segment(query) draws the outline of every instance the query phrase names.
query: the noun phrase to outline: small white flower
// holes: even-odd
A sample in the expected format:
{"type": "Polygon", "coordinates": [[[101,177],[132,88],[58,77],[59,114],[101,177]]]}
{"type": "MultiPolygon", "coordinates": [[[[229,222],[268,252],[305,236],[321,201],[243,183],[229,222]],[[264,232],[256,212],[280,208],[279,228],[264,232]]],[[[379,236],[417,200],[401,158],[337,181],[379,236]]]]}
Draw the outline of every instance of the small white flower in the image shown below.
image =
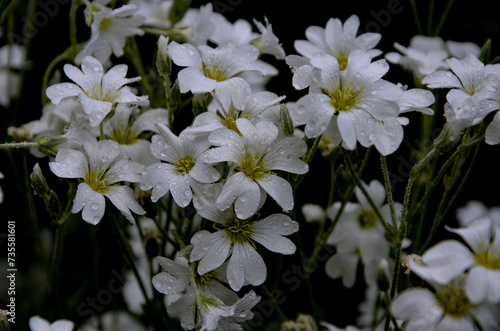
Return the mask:
{"type": "Polygon", "coordinates": [[[236,120],[240,118],[245,118],[254,124],[263,119],[260,115],[270,107],[276,105],[286,97],[279,97],[274,93],[266,91],[262,91],[254,94],[246,99],[243,105],[239,106],[232,104],[227,108],[215,97],[213,101],[209,104],[207,112],[202,113],[196,117],[192,125],[183,131],[187,135],[193,135],[197,136],[201,135],[207,137],[212,132],[220,128],[227,128],[239,132],[236,126],[236,120]]]}
{"type": "Polygon", "coordinates": [[[181,136],[177,137],[163,124],[159,124],[158,128],[161,134],[153,136],[151,146],[151,152],[155,158],[166,162],[160,162],[152,164],[146,168],[142,174],[141,183],[141,189],[146,190],[153,189],[151,198],[154,203],[168,192],[171,193],[176,203],[181,207],[185,207],[191,202],[192,196],[192,187],[200,183],[212,183],[216,181],[220,178],[220,173],[213,167],[203,162],[201,154],[207,150],[209,146],[209,142],[194,142],[181,136]]]}
{"type": "Polygon", "coordinates": [[[83,141],[83,151],[67,148],[61,149],[56,156],[55,162],[50,162],[49,166],[53,173],[62,178],[79,178],[83,180],[79,185],[73,205],[72,212],[77,213],[83,209],[82,218],[87,222],[94,225],[98,224],[105,213],[105,195],[131,223],[135,222],[130,210],[139,215],[146,213],[135,199],[133,191],[129,186],[119,185],[119,182],[139,182],[143,165],[124,159],[118,158],[120,152],[118,144],[112,140],[92,141],[83,141]]]}
{"type": "MultiPolygon", "coordinates": [[[[377,130],[381,129],[375,123],[394,120],[398,117],[400,110],[398,103],[386,97],[395,93],[401,95],[401,88],[380,78],[389,70],[385,59],[372,62],[366,52],[354,50],[349,56],[349,63],[345,69],[341,71],[338,60],[330,55],[317,55],[312,57],[311,62],[315,67],[320,69],[321,78],[319,82],[312,87],[309,94],[298,100],[296,111],[292,115],[294,120],[298,125],[305,124],[305,133],[307,137],[312,138],[318,137],[324,133],[331,142],[337,145],[342,144],[344,148],[351,150],[355,148],[358,141],[362,146],[367,147],[373,145],[377,138],[377,130]]],[[[394,148],[379,148],[380,152],[386,155],[394,148]]]]}
{"type": "Polygon", "coordinates": [[[177,300],[167,305],[167,313],[181,320],[181,325],[186,331],[197,327],[201,330],[217,330],[224,325],[234,327],[227,330],[243,330],[235,324],[244,321],[254,316],[249,310],[260,300],[252,290],[241,299],[233,292],[219,282],[219,276],[216,271],[203,276],[197,274],[193,264],[182,263],[184,259],[178,262],[162,257],[156,258],[164,271],[154,276],[152,281],[155,289],[164,294],[178,296],[177,300]],[[198,317],[196,321],[194,316],[198,317]]]}
{"type": "Polygon", "coordinates": [[[216,147],[207,151],[202,157],[207,163],[215,164],[224,161],[229,162],[231,169],[231,175],[226,182],[222,191],[217,200],[217,206],[222,210],[229,208],[233,202],[236,214],[240,219],[245,219],[255,214],[260,206],[261,200],[265,191],[285,210],[291,210],[294,205],[291,185],[283,178],[276,175],[272,170],[279,170],[302,175],[308,171],[308,165],[299,158],[308,150],[305,142],[301,139],[294,137],[278,138],[278,130],[274,124],[266,121],[261,121],[254,125],[247,119],[241,118],[236,120],[236,126],[241,135],[234,131],[224,128],[214,131],[209,137],[209,141],[216,147]]]}
{"type": "Polygon", "coordinates": [[[137,96],[132,93],[129,88],[124,85],[140,80],[140,77],[133,78],[129,79],[125,78],[128,69],[127,65],[116,65],[104,74],[103,66],[98,60],[89,56],[84,58],[81,66],[81,70],[72,65],[68,64],[64,65],[64,71],[68,77],[76,83],[61,83],[48,87],[46,93],[53,103],[59,105],[64,99],[77,97],[85,113],[90,114],[90,122],[93,127],[98,126],[104,119],[115,105],[122,103],[140,105],[149,105],[148,96],[137,96]]]}
{"type": "Polygon", "coordinates": [[[422,264],[416,263],[413,259],[409,260],[410,269],[424,279],[441,285],[445,285],[468,270],[468,275],[465,292],[470,302],[477,304],[484,301],[494,304],[498,304],[500,300],[500,227],[493,225],[489,218],[479,218],[464,228],[452,229],[448,228],[448,230],[458,234],[463,238],[470,248],[455,240],[445,240],[435,245],[426,251],[422,257],[422,264]]]}
{"type": "Polygon", "coordinates": [[[14,44],[12,45],[5,45],[0,48],[0,105],[4,107],[8,107],[12,98],[16,96],[19,92],[20,76],[12,69],[21,69],[25,64],[25,48],[19,45],[14,44]]]}
{"type": "Polygon", "coordinates": [[[221,185],[214,185],[206,197],[198,196],[194,198],[194,205],[201,216],[216,223],[214,226],[218,231],[211,233],[205,230],[201,230],[192,237],[191,241],[194,245],[190,258],[191,261],[199,261],[197,270],[199,274],[203,275],[219,267],[228,259],[227,272],[228,283],[234,291],[239,291],[244,284],[248,283],[257,286],[263,283],[267,275],[267,268],[260,254],[256,251],[254,242],[258,242],[271,251],[283,254],[293,254],[296,248],[292,241],[284,237],[298,231],[298,224],[285,215],[281,214],[274,214],[258,221],[250,219],[241,219],[236,216],[231,207],[221,212],[214,202],[221,189],[221,185]]]}
{"type": "Polygon", "coordinates": [[[137,109],[120,103],[116,108],[115,115],[103,124],[103,132],[106,138],[116,141],[120,146],[123,157],[128,158],[133,161],[147,166],[158,161],[151,153],[150,141],[146,139],[141,134],[148,132],[159,133],[156,125],[160,123],[168,125],[168,110],[159,108],[150,109],[139,114],[137,109]]]}
{"type": "Polygon", "coordinates": [[[475,200],[469,200],[466,205],[457,209],[455,215],[458,221],[460,227],[465,227],[474,221],[479,218],[487,217],[490,218],[495,226],[500,226],[500,207],[495,207],[487,208],[482,202],[475,200]]]}
{"type": "MultiPolygon", "coordinates": [[[[337,252],[327,262],[325,266],[327,274],[334,279],[341,277],[344,285],[349,288],[354,285],[356,278],[356,268],[360,259],[364,266],[365,281],[370,285],[375,285],[378,266],[382,259],[387,259],[389,255],[390,245],[385,238],[385,229],[381,221],[359,188],[357,186],[355,193],[359,203],[347,203],[337,225],[326,242],[336,246],[337,252]]],[[[389,204],[383,205],[386,197],[386,191],[384,185],[374,179],[369,185],[365,185],[366,190],[379,210],[386,223],[391,223],[389,204]]],[[[328,218],[334,219],[339,211],[341,204],[337,202],[327,209],[328,218]]],[[[401,210],[402,205],[395,202],[395,210],[401,210]]]]}
{"type": "Polygon", "coordinates": [[[421,81],[426,76],[438,70],[444,70],[449,68],[446,60],[449,56],[448,52],[445,48],[445,42],[439,37],[431,37],[418,35],[411,38],[409,47],[405,47],[396,42],[394,46],[401,54],[394,52],[386,53],[385,58],[392,63],[397,64],[410,71],[421,81]]]}
{"type": "Polygon", "coordinates": [[[124,53],[126,38],[131,36],[138,35],[140,36],[144,34],[143,30],[139,28],[145,21],[145,17],[134,15],[138,8],[135,4],[127,4],[113,10],[101,5],[96,6],[91,2],[86,10],[90,12],[91,30],[91,37],[81,52],[76,55],[75,62],[78,64],[82,63],[86,56],[93,56],[99,60],[103,64],[107,62],[113,53],[116,57],[121,57],[124,53]]]}
{"type": "Polygon", "coordinates": [[[303,56],[291,55],[286,57],[286,61],[292,68],[294,72],[293,81],[293,86],[298,89],[302,89],[308,87],[315,79],[316,71],[310,61],[314,56],[327,54],[336,58],[341,71],[348,66],[350,53],[355,50],[361,50],[370,59],[380,54],[379,50],[373,49],[380,40],[381,36],[379,33],[365,33],[357,35],[360,23],[359,19],[356,15],[352,15],[343,23],[338,19],[330,18],[325,27],[311,26],[306,29],[306,36],[308,40],[297,40],[294,44],[296,51],[303,56]]]}
{"type": "Polygon", "coordinates": [[[180,71],[178,75],[179,85],[181,93],[185,93],[189,91],[195,94],[201,93],[214,92],[217,97],[227,110],[231,107],[231,103],[237,107],[242,107],[248,97],[251,93],[249,84],[242,78],[236,76],[246,71],[257,71],[264,75],[273,74],[268,67],[257,61],[259,50],[254,46],[246,44],[239,46],[228,45],[217,48],[212,48],[203,44],[197,48],[190,44],[179,44],[174,41],[169,44],[168,52],[174,63],[180,66],[187,67],[180,71]]]}
{"type": "Polygon", "coordinates": [[[39,316],[34,316],[29,319],[29,326],[31,331],[72,331],[74,327],[74,322],[64,319],[55,321],[56,322],[50,323],[44,319],[39,316]]]}
{"type": "Polygon", "coordinates": [[[461,277],[449,285],[443,286],[435,286],[435,292],[425,288],[411,288],[399,294],[392,303],[390,309],[392,314],[396,319],[400,319],[407,322],[405,330],[409,331],[426,330],[477,330],[475,323],[479,324],[482,330],[499,330],[498,323],[498,317],[500,312],[499,307],[487,304],[475,305],[470,302],[465,294],[464,284],[465,280],[461,277]]]}

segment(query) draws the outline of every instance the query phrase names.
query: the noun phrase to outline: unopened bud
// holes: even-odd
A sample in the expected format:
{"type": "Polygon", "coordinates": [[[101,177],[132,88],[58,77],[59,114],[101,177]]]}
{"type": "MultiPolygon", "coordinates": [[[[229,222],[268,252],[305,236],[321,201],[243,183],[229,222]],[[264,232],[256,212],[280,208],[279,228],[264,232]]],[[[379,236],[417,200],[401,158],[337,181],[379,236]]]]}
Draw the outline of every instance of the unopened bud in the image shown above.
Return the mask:
{"type": "Polygon", "coordinates": [[[37,141],[38,144],[37,149],[42,153],[46,155],[51,157],[55,157],[57,155],[58,149],[58,145],[64,142],[66,140],[65,139],[57,137],[56,139],[55,137],[41,136],[37,141]]]}
{"type": "Polygon", "coordinates": [[[9,331],[10,329],[10,324],[8,320],[9,318],[9,312],[6,310],[0,309],[0,331],[9,331]]]}
{"type": "Polygon", "coordinates": [[[193,112],[195,116],[197,116],[202,113],[207,111],[209,103],[212,101],[213,97],[210,93],[205,93],[203,94],[195,94],[193,97],[192,102],[193,112]]]}
{"type": "Polygon", "coordinates": [[[41,196],[42,196],[48,193],[50,189],[49,188],[43,175],[40,167],[38,163],[36,163],[30,176],[31,181],[31,185],[35,194],[41,196]]]}
{"type": "Polygon", "coordinates": [[[282,104],[280,110],[280,121],[281,127],[285,136],[290,137],[294,135],[294,127],[293,122],[288,110],[287,106],[284,104],[282,104]]]}
{"type": "Polygon", "coordinates": [[[169,38],[162,35],[159,38],[157,45],[158,45],[158,49],[157,53],[156,64],[157,69],[161,76],[170,76],[172,69],[172,61],[168,54],[168,48],[169,38]]]}
{"type": "Polygon", "coordinates": [[[170,21],[171,25],[174,25],[182,19],[189,8],[190,4],[191,4],[191,0],[174,0],[169,14],[168,19],[170,21]]]}

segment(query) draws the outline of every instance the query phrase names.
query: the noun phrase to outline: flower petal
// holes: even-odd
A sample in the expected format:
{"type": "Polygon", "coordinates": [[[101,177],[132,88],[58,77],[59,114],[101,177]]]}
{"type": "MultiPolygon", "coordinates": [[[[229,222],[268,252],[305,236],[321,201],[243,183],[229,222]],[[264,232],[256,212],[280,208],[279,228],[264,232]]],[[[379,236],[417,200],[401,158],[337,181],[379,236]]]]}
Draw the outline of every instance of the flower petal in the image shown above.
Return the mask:
{"type": "Polygon", "coordinates": [[[132,211],[139,215],[144,215],[145,211],[137,202],[133,191],[130,187],[126,186],[109,186],[104,194],[104,195],[110,199],[113,204],[127,219],[130,223],[135,224],[135,220],[130,211],[132,211]]]}
{"type": "Polygon", "coordinates": [[[258,184],[286,211],[292,210],[294,205],[292,189],[288,181],[274,174],[271,174],[257,180],[258,184]]]}
{"type": "Polygon", "coordinates": [[[99,223],[103,216],[105,211],[105,199],[103,195],[99,193],[94,191],[89,185],[84,182],[79,184],[72,208],[72,213],[77,213],[83,209],[82,214],[83,220],[91,224],[95,225],[99,223]]]}

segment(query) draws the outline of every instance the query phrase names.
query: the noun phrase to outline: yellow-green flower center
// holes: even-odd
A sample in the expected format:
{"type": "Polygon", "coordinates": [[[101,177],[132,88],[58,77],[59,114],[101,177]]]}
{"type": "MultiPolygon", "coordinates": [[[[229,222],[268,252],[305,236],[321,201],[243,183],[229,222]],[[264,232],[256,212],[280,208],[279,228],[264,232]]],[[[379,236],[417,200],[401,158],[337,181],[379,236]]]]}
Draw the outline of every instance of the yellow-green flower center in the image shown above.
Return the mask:
{"type": "Polygon", "coordinates": [[[376,223],[377,219],[377,216],[374,211],[370,210],[362,210],[359,214],[357,218],[357,221],[360,227],[364,229],[368,229],[374,227],[376,223]]]}
{"type": "Polygon", "coordinates": [[[439,292],[435,293],[435,297],[437,298],[437,301],[442,308],[446,314],[454,318],[462,318],[467,315],[472,307],[472,304],[468,300],[463,290],[452,286],[447,286],[439,292]]]}
{"type": "Polygon", "coordinates": [[[339,112],[348,111],[356,105],[357,97],[357,93],[350,88],[343,87],[342,84],[339,88],[333,91],[329,91],[325,89],[322,90],[323,93],[327,95],[331,98],[331,103],[335,111],[336,116],[339,112]]]}
{"type": "Polygon", "coordinates": [[[176,165],[178,169],[178,171],[182,173],[183,174],[188,174],[195,165],[195,162],[191,156],[186,156],[178,161],[176,165]]]}
{"type": "Polygon", "coordinates": [[[137,136],[134,131],[133,128],[129,127],[124,130],[118,129],[120,128],[113,129],[111,139],[115,141],[121,145],[129,145],[133,144],[137,142],[137,136]]]}
{"type": "Polygon", "coordinates": [[[91,92],[92,91],[87,90],[86,93],[90,98],[95,100],[107,102],[111,102],[113,101],[113,97],[116,97],[116,94],[115,96],[111,96],[106,93],[105,92],[103,96],[100,88],[98,88],[91,92]]]}
{"type": "Polygon", "coordinates": [[[337,57],[337,59],[339,66],[339,68],[342,72],[347,67],[348,63],[348,58],[347,56],[343,56],[341,57],[337,57]]]}
{"type": "Polygon", "coordinates": [[[240,118],[250,118],[249,114],[244,114],[246,115],[240,116],[241,112],[232,107],[231,107],[229,111],[227,112],[221,113],[218,109],[216,114],[220,117],[222,125],[223,125],[227,128],[236,132],[240,135],[241,135],[240,131],[238,129],[236,124],[236,120],[240,118]]]}
{"type": "Polygon", "coordinates": [[[237,243],[242,244],[248,242],[250,238],[252,231],[252,222],[249,220],[241,220],[235,216],[228,219],[222,224],[215,224],[214,226],[216,229],[225,231],[232,243],[237,243]]]}
{"type": "Polygon", "coordinates": [[[100,27],[99,27],[101,31],[106,31],[109,27],[111,23],[111,20],[108,18],[103,18],[103,20],[101,22],[100,27]]]}
{"type": "Polygon", "coordinates": [[[107,189],[108,184],[106,180],[105,179],[105,172],[102,173],[90,172],[86,174],[85,181],[95,192],[101,193],[105,193],[107,189]]]}
{"type": "Polygon", "coordinates": [[[221,65],[211,64],[207,65],[204,63],[202,63],[202,67],[201,71],[205,77],[212,79],[218,82],[224,81],[228,79],[226,75],[226,71],[224,69],[221,65]]]}
{"type": "Polygon", "coordinates": [[[475,259],[476,263],[481,266],[482,266],[487,269],[494,270],[500,270],[500,249],[499,247],[495,247],[492,245],[487,248],[482,250],[478,253],[476,254],[475,259]]]}
{"type": "Polygon", "coordinates": [[[264,163],[260,157],[255,153],[247,153],[246,155],[240,164],[240,166],[235,167],[234,170],[236,172],[242,172],[248,178],[252,180],[257,180],[263,178],[266,173],[266,169],[265,168],[264,163]]]}

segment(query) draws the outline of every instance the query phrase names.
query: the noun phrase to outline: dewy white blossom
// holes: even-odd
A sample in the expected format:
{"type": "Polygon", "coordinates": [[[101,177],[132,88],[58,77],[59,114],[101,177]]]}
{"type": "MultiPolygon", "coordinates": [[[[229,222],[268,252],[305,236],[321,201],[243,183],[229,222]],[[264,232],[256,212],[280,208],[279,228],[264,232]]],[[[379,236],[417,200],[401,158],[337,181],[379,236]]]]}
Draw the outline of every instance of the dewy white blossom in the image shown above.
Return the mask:
{"type": "Polygon", "coordinates": [[[299,138],[293,137],[279,138],[276,126],[270,122],[261,121],[254,125],[247,119],[241,118],[236,120],[236,127],[240,133],[224,128],[214,131],[209,137],[209,141],[216,147],[207,151],[202,157],[207,163],[214,164],[221,162],[229,162],[231,169],[231,174],[225,183],[222,191],[217,200],[217,206],[222,210],[229,208],[233,202],[236,215],[243,220],[256,213],[266,192],[285,210],[291,210],[294,204],[291,185],[287,180],[276,175],[272,170],[279,170],[302,175],[308,171],[308,165],[299,158],[308,150],[305,142],[299,138]]]}
{"type": "Polygon", "coordinates": [[[124,85],[140,80],[140,77],[133,78],[129,79],[125,78],[128,69],[127,65],[116,65],[104,74],[103,66],[98,60],[89,56],[84,58],[81,66],[81,70],[72,65],[68,64],[64,65],[64,71],[68,77],[76,83],[61,83],[48,87],[46,93],[53,103],[57,105],[69,98],[73,98],[77,97],[83,109],[90,117],[90,123],[94,127],[99,125],[111,111],[113,107],[120,103],[140,105],[149,105],[148,96],[137,96],[132,93],[129,88],[124,85]]]}
{"type": "Polygon", "coordinates": [[[284,237],[298,231],[299,225],[284,214],[274,214],[258,221],[251,219],[241,219],[236,216],[232,207],[220,212],[215,202],[222,189],[220,184],[205,188],[205,194],[197,195],[194,199],[194,205],[200,215],[209,220],[216,223],[214,226],[218,231],[211,233],[205,230],[198,231],[190,240],[194,245],[190,258],[191,261],[199,261],[197,270],[199,274],[203,275],[219,267],[228,259],[227,270],[227,280],[233,290],[239,291],[244,284],[249,283],[255,286],[261,285],[267,277],[267,268],[260,254],[256,251],[254,242],[258,242],[271,251],[283,254],[293,254],[296,248],[292,241],[284,237]]]}
{"type": "Polygon", "coordinates": [[[226,326],[233,327],[226,330],[243,330],[237,323],[250,319],[254,316],[250,311],[260,299],[252,290],[242,298],[239,297],[220,282],[218,273],[214,271],[208,275],[200,276],[196,272],[193,264],[182,264],[164,257],[157,257],[158,261],[162,267],[163,271],[153,277],[152,283],[156,290],[167,295],[175,295],[179,298],[167,306],[167,313],[181,320],[181,325],[186,331],[197,327],[201,330],[218,330],[226,326]]]}
{"type": "MultiPolygon", "coordinates": [[[[87,11],[90,17],[91,37],[81,52],[76,55],[75,62],[78,64],[82,63],[86,56],[93,56],[104,64],[110,59],[111,53],[120,58],[124,53],[124,49],[127,37],[138,35],[140,36],[144,34],[143,30],[139,28],[144,22],[146,17],[134,15],[138,8],[135,4],[128,4],[112,10],[100,4],[96,5],[87,2],[87,11]]],[[[109,1],[104,2],[109,4],[109,1]]]]}
{"type": "Polygon", "coordinates": [[[34,316],[29,319],[29,326],[31,331],[72,331],[74,327],[74,323],[71,321],[63,319],[55,321],[56,322],[50,323],[45,319],[38,316],[34,316]]]}
{"type": "MultiPolygon", "coordinates": [[[[351,150],[355,148],[358,141],[362,146],[367,147],[373,145],[377,139],[378,131],[386,129],[376,124],[379,122],[393,121],[400,115],[400,108],[398,103],[387,96],[401,94],[400,87],[380,78],[390,69],[385,60],[371,61],[370,57],[363,51],[356,50],[350,53],[347,67],[340,71],[340,65],[336,58],[329,55],[316,55],[312,57],[311,62],[315,67],[321,69],[320,74],[321,78],[318,83],[311,86],[310,93],[298,100],[296,111],[291,114],[297,125],[305,124],[305,135],[310,138],[316,138],[323,134],[335,145],[342,143],[343,147],[351,150]]],[[[378,150],[385,155],[394,151],[394,146],[381,145],[385,147],[378,150]]]]}
{"type": "Polygon", "coordinates": [[[435,289],[434,291],[424,288],[411,288],[397,295],[390,307],[391,312],[395,318],[407,322],[405,330],[409,331],[430,330],[477,330],[475,323],[480,325],[480,330],[498,330],[500,329],[496,318],[500,312],[498,306],[487,304],[475,305],[470,302],[465,294],[464,284],[466,280],[462,276],[446,286],[440,286],[432,284],[435,289]]]}
{"type": "Polygon", "coordinates": [[[409,260],[410,269],[424,279],[442,285],[448,284],[449,282],[467,271],[468,277],[465,288],[465,292],[470,302],[474,304],[478,304],[484,301],[493,304],[500,304],[500,227],[492,224],[490,218],[479,218],[464,228],[452,229],[447,229],[458,234],[463,238],[470,248],[455,240],[445,240],[435,245],[426,251],[422,257],[422,263],[418,263],[413,259],[409,260]]]}
{"type": "Polygon", "coordinates": [[[184,130],[185,135],[201,136],[200,135],[208,137],[210,133],[219,128],[227,128],[239,132],[236,126],[236,120],[239,118],[245,118],[254,124],[261,120],[260,115],[270,107],[276,105],[285,98],[279,97],[274,93],[266,91],[262,91],[254,94],[248,97],[242,106],[238,107],[232,104],[227,108],[215,97],[208,107],[208,111],[201,114],[196,117],[192,125],[184,130]]]}
{"type": "Polygon", "coordinates": [[[139,110],[123,104],[119,104],[116,108],[115,115],[103,124],[103,132],[106,138],[116,141],[120,146],[122,153],[125,158],[129,158],[133,161],[147,166],[158,161],[151,153],[150,141],[146,139],[141,134],[148,132],[158,133],[157,124],[162,123],[168,126],[168,111],[162,108],[150,109],[139,114],[138,113],[139,110]]]}
{"type": "MultiPolygon", "coordinates": [[[[454,58],[448,59],[447,62],[452,72],[448,71],[437,71],[425,77],[421,82],[432,88],[451,88],[446,97],[448,102],[445,105],[445,115],[452,140],[458,138],[462,131],[466,128],[480,123],[489,113],[498,108],[498,93],[496,89],[498,86],[496,77],[500,74],[500,65],[484,65],[478,58],[468,53],[465,58],[461,60],[454,58]]],[[[486,140],[491,142],[490,137],[488,134],[486,140]]]]}
{"type": "Polygon", "coordinates": [[[179,44],[174,41],[169,44],[168,52],[174,63],[182,67],[186,67],[179,72],[178,76],[180,91],[183,93],[190,91],[195,94],[213,92],[224,106],[228,110],[232,104],[239,108],[243,106],[247,97],[251,94],[250,85],[242,78],[236,76],[246,71],[257,71],[264,75],[276,74],[270,68],[257,61],[259,51],[255,46],[247,44],[239,46],[227,45],[217,48],[212,48],[206,45],[202,45],[197,48],[190,44],[179,44]]]}
{"type": "Polygon", "coordinates": [[[159,124],[158,128],[161,134],[153,136],[151,146],[151,152],[155,158],[166,162],[159,162],[152,164],[146,168],[142,174],[140,189],[147,190],[153,189],[151,198],[154,203],[168,192],[171,193],[176,203],[181,207],[185,207],[191,202],[192,196],[192,187],[200,183],[212,183],[216,181],[220,178],[220,173],[212,166],[206,164],[201,156],[209,147],[208,141],[204,142],[194,142],[182,136],[178,137],[173,134],[164,124],[159,124]]]}
{"type": "Polygon", "coordinates": [[[109,198],[113,205],[132,223],[136,223],[130,211],[141,215],[145,212],[135,199],[134,192],[130,187],[118,184],[122,182],[139,182],[143,165],[118,157],[120,153],[119,145],[115,142],[110,140],[95,141],[90,140],[83,142],[83,151],[67,148],[61,149],[56,156],[55,162],[49,162],[50,170],[60,178],[78,178],[83,180],[78,187],[72,210],[73,214],[82,210],[82,218],[87,222],[94,225],[99,223],[105,212],[105,197],[109,198]]]}
{"type": "Polygon", "coordinates": [[[373,49],[380,40],[381,36],[379,33],[365,33],[357,35],[360,23],[359,19],[356,15],[352,15],[343,23],[338,19],[330,18],[325,27],[311,26],[306,29],[306,36],[308,40],[297,40],[294,44],[296,51],[303,56],[291,55],[286,57],[287,62],[292,68],[294,72],[293,81],[293,86],[298,89],[302,89],[308,87],[315,79],[315,68],[311,65],[310,61],[314,56],[327,54],[336,58],[339,64],[340,70],[344,70],[348,65],[350,53],[355,50],[362,50],[370,59],[382,53],[379,50],[373,49]]]}

